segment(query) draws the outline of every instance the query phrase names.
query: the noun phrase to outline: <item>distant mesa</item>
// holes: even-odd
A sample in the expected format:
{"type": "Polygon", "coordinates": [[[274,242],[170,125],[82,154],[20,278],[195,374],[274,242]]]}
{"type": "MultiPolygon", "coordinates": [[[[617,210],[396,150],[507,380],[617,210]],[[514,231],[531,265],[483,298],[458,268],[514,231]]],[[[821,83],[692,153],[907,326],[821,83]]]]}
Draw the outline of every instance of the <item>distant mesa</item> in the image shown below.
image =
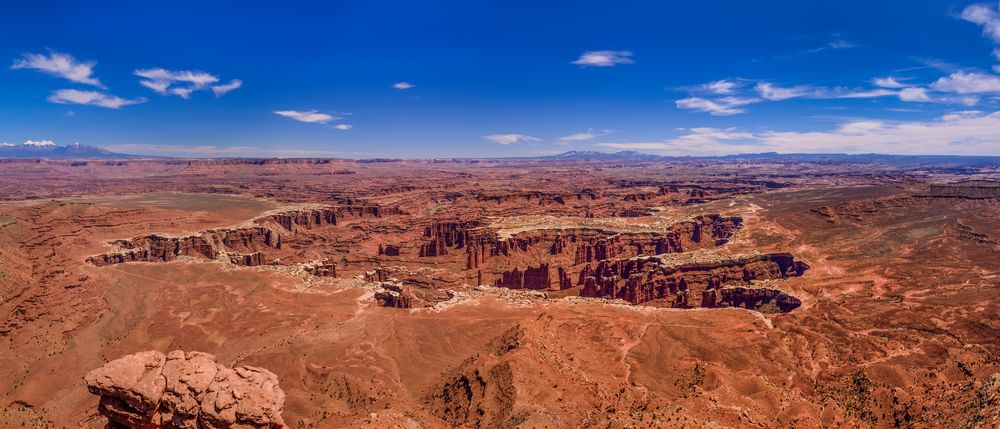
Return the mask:
{"type": "Polygon", "coordinates": [[[31,159],[97,159],[120,158],[136,158],[140,156],[117,153],[91,146],[75,143],[63,146],[48,140],[37,141],[29,140],[21,144],[0,143],[0,158],[31,159]]]}

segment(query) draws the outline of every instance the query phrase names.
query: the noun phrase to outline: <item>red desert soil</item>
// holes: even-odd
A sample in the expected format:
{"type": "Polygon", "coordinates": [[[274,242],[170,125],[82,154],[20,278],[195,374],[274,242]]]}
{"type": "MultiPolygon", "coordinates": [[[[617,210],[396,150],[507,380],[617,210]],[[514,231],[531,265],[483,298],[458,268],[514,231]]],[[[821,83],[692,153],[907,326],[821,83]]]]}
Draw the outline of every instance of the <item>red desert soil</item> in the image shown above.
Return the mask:
{"type": "Polygon", "coordinates": [[[0,169],[0,427],[103,427],[106,422],[84,379],[86,373],[122,356],[145,351],[196,350],[214,355],[221,367],[260,366],[276,375],[285,396],[283,419],[290,427],[446,428],[819,427],[999,427],[1000,418],[1000,201],[986,191],[931,185],[1000,177],[997,168],[959,169],[937,166],[756,161],[379,161],[320,160],[130,161],[4,161],[0,169]]]}

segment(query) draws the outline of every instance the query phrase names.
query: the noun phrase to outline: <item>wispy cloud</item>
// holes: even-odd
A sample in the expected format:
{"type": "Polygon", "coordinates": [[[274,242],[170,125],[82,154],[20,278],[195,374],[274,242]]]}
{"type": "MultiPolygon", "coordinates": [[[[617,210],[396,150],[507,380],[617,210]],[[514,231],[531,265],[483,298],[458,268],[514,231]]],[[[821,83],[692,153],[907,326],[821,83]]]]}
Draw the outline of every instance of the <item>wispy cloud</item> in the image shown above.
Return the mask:
{"type": "Polygon", "coordinates": [[[770,101],[778,101],[796,98],[804,97],[814,92],[814,89],[806,86],[783,87],[778,87],[771,83],[765,82],[760,82],[754,88],[758,95],[763,98],[770,101]]]}
{"type": "Polygon", "coordinates": [[[631,64],[635,62],[632,59],[633,54],[627,51],[600,50],[602,51],[586,51],[576,60],[571,63],[586,67],[612,67],[619,64],[631,64]]]}
{"type": "Polygon", "coordinates": [[[411,88],[415,87],[415,85],[411,83],[403,81],[404,82],[398,82],[393,84],[392,87],[396,89],[403,90],[411,89],[411,88]]]}
{"type": "Polygon", "coordinates": [[[302,111],[290,110],[283,110],[279,111],[273,111],[274,114],[301,122],[308,123],[317,123],[324,124],[334,120],[342,119],[341,117],[337,117],[329,114],[319,112],[315,110],[302,111]]]}
{"type": "Polygon", "coordinates": [[[233,90],[240,88],[243,84],[242,80],[238,79],[232,79],[229,83],[220,85],[215,85],[211,87],[212,92],[214,93],[217,98],[233,90]]]}
{"type": "Polygon", "coordinates": [[[352,127],[352,125],[348,124],[337,124],[333,126],[336,129],[345,131],[351,129],[352,127]]]}
{"type": "Polygon", "coordinates": [[[508,145],[520,142],[536,141],[540,141],[540,138],[522,134],[511,133],[509,134],[494,134],[483,136],[481,137],[485,139],[503,145],[508,145]]]}
{"type": "MultiPolygon", "coordinates": [[[[778,61],[788,60],[803,56],[815,54],[828,51],[850,49],[858,47],[858,45],[845,39],[842,34],[835,33],[830,35],[833,39],[824,44],[815,47],[777,55],[773,56],[772,59],[778,61]]],[[[759,58],[754,61],[759,61],[762,59],[759,58]]]]}
{"type": "Polygon", "coordinates": [[[901,82],[896,78],[892,76],[889,76],[881,78],[876,78],[872,81],[874,85],[883,88],[897,89],[912,86],[912,85],[902,82],[901,82]]]}
{"type": "Polygon", "coordinates": [[[733,94],[735,90],[739,85],[739,83],[735,81],[723,79],[701,85],[702,89],[709,92],[720,95],[726,95],[733,94]]]}
{"type": "Polygon", "coordinates": [[[612,132],[609,130],[601,130],[597,131],[591,130],[585,131],[587,132],[576,133],[561,137],[558,138],[558,141],[566,143],[570,142],[591,140],[602,136],[606,136],[612,132]]]}
{"type": "Polygon", "coordinates": [[[599,143],[595,146],[654,151],[672,155],[729,154],[767,152],[792,153],[827,153],[832,150],[844,153],[948,154],[969,155],[1000,155],[1000,133],[995,132],[1000,128],[1000,112],[986,113],[975,111],[960,111],[948,114],[934,120],[893,122],[875,119],[862,119],[845,122],[828,131],[766,131],[758,133],[743,132],[736,129],[694,128],[675,138],[659,142],[599,143]]]}
{"type": "Polygon", "coordinates": [[[186,99],[195,91],[211,89],[216,96],[220,96],[241,86],[243,82],[239,79],[235,79],[226,84],[216,85],[220,80],[217,76],[201,71],[173,71],[162,68],[152,68],[134,70],[135,75],[141,77],[140,84],[162,95],[176,95],[186,99]]]}
{"type": "Polygon", "coordinates": [[[674,101],[675,105],[679,108],[703,112],[708,113],[714,116],[727,116],[744,113],[747,111],[741,107],[751,104],[757,103],[761,99],[751,98],[725,97],[714,99],[710,99],[699,97],[690,97],[674,101]]]}
{"type": "MultiPolygon", "coordinates": [[[[821,100],[844,99],[859,99],[898,96],[902,95],[900,89],[910,86],[889,77],[874,79],[875,88],[854,88],[841,86],[829,87],[806,85],[781,86],[767,81],[759,81],[749,89],[742,88],[744,79],[721,80],[695,86],[682,88],[695,96],[675,100],[675,105],[679,108],[708,113],[715,116],[725,116],[746,113],[746,106],[764,102],[776,102],[800,98],[821,100]],[[729,94],[724,97],[718,94],[729,94]]],[[[902,101],[927,101],[920,98],[916,91],[908,91],[906,96],[901,96],[902,101]]]]}
{"type": "Polygon", "coordinates": [[[101,88],[105,88],[97,78],[93,76],[93,69],[96,64],[96,61],[78,61],[71,55],[52,51],[47,54],[25,54],[14,62],[10,69],[32,69],[69,80],[73,82],[95,86],[101,88]]]}
{"type": "Polygon", "coordinates": [[[113,109],[118,109],[125,106],[143,103],[147,101],[144,97],[139,97],[132,99],[126,99],[109,94],[97,91],[80,90],[72,89],[62,89],[53,92],[48,98],[49,102],[60,104],[76,104],[98,106],[113,109]]]}

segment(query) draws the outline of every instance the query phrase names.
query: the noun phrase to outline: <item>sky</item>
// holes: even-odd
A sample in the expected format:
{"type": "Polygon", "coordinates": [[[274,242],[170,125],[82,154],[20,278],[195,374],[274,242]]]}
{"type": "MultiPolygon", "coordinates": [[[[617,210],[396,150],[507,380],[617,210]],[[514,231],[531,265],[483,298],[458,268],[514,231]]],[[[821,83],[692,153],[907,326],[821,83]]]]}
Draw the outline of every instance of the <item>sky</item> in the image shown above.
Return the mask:
{"type": "Polygon", "coordinates": [[[1000,2],[910,0],[813,2],[765,1],[666,2],[662,1],[570,2],[506,1],[152,2],[50,2],[41,0],[0,4],[0,144],[50,140],[60,144],[80,143],[124,153],[192,157],[498,157],[547,155],[573,150],[629,150],[668,155],[713,155],[763,152],[1000,155],[1000,2]]]}

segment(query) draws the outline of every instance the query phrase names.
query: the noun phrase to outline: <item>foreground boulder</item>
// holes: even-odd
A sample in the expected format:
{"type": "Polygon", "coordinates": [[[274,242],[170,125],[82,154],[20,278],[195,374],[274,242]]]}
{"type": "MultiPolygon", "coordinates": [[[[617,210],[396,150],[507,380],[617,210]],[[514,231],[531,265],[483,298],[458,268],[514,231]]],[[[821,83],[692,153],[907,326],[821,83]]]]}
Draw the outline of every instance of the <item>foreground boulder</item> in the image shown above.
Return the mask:
{"type": "Polygon", "coordinates": [[[216,362],[215,356],[206,353],[175,350],[165,355],[154,350],[124,356],[86,374],[86,382],[90,392],[100,396],[99,412],[109,419],[108,428],[175,428],[179,429],[266,428],[286,428],[281,416],[285,395],[278,385],[277,377],[265,369],[245,366],[228,368],[216,362]]]}

